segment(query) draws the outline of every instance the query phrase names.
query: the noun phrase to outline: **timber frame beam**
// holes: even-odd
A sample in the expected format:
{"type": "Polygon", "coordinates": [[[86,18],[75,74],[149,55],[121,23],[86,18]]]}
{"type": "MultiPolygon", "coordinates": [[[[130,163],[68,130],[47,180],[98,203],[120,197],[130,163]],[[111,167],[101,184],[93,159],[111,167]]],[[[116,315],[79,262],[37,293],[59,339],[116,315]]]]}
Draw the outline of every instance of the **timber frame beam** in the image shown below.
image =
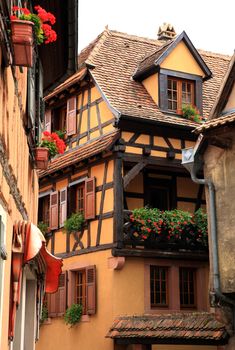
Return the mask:
{"type": "Polygon", "coordinates": [[[131,181],[131,180],[135,178],[139,173],[148,163],[147,159],[143,159],[131,168],[128,173],[124,176],[123,181],[123,185],[124,189],[126,188],[131,181]]]}

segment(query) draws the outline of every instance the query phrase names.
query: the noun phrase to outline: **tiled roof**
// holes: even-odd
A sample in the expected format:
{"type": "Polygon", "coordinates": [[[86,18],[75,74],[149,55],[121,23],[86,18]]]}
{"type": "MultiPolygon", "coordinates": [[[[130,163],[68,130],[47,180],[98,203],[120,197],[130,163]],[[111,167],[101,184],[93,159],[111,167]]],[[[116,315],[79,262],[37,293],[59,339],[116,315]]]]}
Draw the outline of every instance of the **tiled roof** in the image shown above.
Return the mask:
{"type": "Polygon", "coordinates": [[[160,315],[125,316],[121,316],[116,318],[106,337],[117,339],[120,338],[155,338],[155,342],[165,342],[175,340],[179,341],[181,340],[190,342],[201,341],[215,343],[225,343],[228,337],[225,325],[216,320],[214,314],[203,312],[193,312],[191,313],[176,313],[160,315]]]}
{"type": "Polygon", "coordinates": [[[50,99],[54,96],[66,89],[68,88],[79,81],[81,81],[85,76],[87,72],[87,70],[88,69],[84,68],[78,71],[67,79],[67,80],[54,89],[52,92],[45,97],[45,101],[49,100],[50,99]]]}
{"type": "MultiPolygon", "coordinates": [[[[137,37],[109,30],[105,30],[99,38],[87,56],[86,63],[94,65],[94,69],[90,70],[93,77],[111,106],[122,115],[171,124],[193,127],[197,126],[198,124],[179,117],[163,114],[144,87],[141,83],[133,80],[132,76],[143,59],[154,53],[159,47],[160,42],[157,40],[151,40],[137,37]]],[[[227,69],[229,63],[230,57],[228,56],[199,51],[203,59],[213,74],[213,78],[210,79],[203,84],[203,88],[204,100],[203,105],[204,117],[207,117],[211,108],[220,86],[223,77],[227,69]]]]}
{"type": "Polygon", "coordinates": [[[48,166],[47,170],[42,170],[38,173],[40,178],[56,171],[64,168],[73,164],[78,163],[83,160],[100,153],[101,152],[110,150],[110,149],[119,136],[119,131],[116,130],[114,131],[94,140],[83,145],[72,149],[57,157],[52,159],[48,166]]]}
{"type": "Polygon", "coordinates": [[[195,129],[195,133],[202,133],[215,128],[224,126],[235,122],[235,111],[220,117],[211,119],[206,122],[195,129]]]}
{"type": "Polygon", "coordinates": [[[141,73],[145,71],[154,64],[154,63],[167,49],[173,41],[174,40],[169,40],[168,42],[162,45],[156,50],[151,54],[142,60],[139,65],[137,71],[136,69],[135,75],[139,73],[141,73]]]}

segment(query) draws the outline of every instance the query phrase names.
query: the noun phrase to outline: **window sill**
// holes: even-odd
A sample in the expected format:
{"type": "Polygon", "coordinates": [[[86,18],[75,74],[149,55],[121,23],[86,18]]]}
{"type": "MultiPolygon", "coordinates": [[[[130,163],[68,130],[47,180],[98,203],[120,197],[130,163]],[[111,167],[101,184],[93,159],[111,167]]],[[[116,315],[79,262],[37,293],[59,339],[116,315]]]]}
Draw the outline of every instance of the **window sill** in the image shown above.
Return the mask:
{"type": "Polygon", "coordinates": [[[81,322],[90,322],[90,316],[88,315],[82,315],[81,320],[81,322]]]}

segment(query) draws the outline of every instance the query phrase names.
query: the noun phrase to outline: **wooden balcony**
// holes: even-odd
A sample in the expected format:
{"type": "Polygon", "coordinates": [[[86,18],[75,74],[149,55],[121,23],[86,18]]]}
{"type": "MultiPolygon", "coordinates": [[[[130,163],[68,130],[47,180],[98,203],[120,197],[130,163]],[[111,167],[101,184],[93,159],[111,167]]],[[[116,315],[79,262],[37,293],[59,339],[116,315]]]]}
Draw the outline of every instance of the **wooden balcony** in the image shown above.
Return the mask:
{"type": "MultiPolygon", "coordinates": [[[[196,218],[192,215],[192,219],[190,219],[190,214],[185,212],[185,214],[190,220],[185,219],[183,211],[181,216],[177,217],[178,211],[167,211],[167,217],[173,216],[172,223],[168,220],[165,224],[161,218],[158,222],[149,218],[142,219],[134,216],[132,211],[124,210],[123,241],[123,246],[121,250],[115,248],[114,255],[147,256],[174,257],[178,256],[186,257],[208,259],[208,242],[206,220],[205,214],[200,213],[200,217],[196,218]],[[204,230],[201,230],[202,223],[204,226],[204,230]],[[181,219],[181,221],[176,221],[181,219]]],[[[164,218],[164,212],[160,212],[162,213],[164,218]]]]}

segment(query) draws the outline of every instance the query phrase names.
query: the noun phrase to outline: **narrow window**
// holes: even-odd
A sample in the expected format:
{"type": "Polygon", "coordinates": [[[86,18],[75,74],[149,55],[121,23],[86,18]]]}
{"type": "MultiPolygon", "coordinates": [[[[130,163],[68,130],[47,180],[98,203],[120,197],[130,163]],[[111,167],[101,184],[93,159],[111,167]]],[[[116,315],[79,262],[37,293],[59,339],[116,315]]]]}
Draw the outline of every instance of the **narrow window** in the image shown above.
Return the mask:
{"type": "Polygon", "coordinates": [[[83,309],[83,314],[86,314],[87,308],[87,296],[86,289],[87,291],[86,284],[86,271],[84,270],[80,270],[76,272],[75,279],[75,303],[82,305],[83,309]]]}
{"type": "Polygon", "coordinates": [[[38,219],[38,222],[42,222],[48,225],[49,227],[49,222],[50,204],[50,196],[48,195],[39,199],[38,219]]]}
{"type": "Polygon", "coordinates": [[[150,266],[150,297],[151,307],[164,307],[168,306],[168,271],[167,267],[150,266]]]}
{"type": "Polygon", "coordinates": [[[196,305],[195,287],[196,283],[196,273],[195,269],[189,268],[180,268],[180,272],[179,270],[180,276],[180,304],[182,308],[193,307],[197,306],[196,305]]]}
{"type": "Polygon", "coordinates": [[[84,195],[85,183],[80,184],[82,185],[77,186],[76,191],[76,212],[79,213],[84,214],[84,195]]]}
{"type": "Polygon", "coordinates": [[[170,111],[175,112],[179,114],[182,114],[182,105],[187,104],[191,105],[195,105],[195,99],[194,94],[195,96],[194,89],[195,91],[194,82],[192,81],[184,80],[172,78],[173,77],[168,77],[167,87],[168,109],[170,111]]]}

